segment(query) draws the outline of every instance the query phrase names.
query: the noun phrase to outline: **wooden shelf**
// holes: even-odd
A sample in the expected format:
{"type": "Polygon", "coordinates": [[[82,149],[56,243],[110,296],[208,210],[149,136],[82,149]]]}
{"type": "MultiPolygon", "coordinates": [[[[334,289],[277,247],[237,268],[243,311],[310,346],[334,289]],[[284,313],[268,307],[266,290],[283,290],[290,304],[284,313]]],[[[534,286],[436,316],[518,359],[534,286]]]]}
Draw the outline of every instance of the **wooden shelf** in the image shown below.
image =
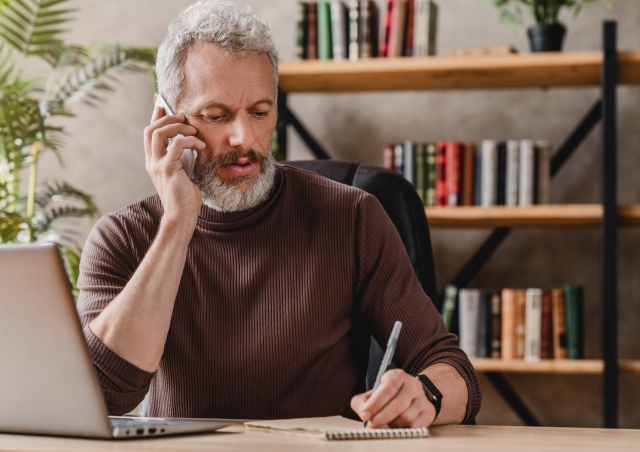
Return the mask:
{"type": "MultiPolygon", "coordinates": [[[[430,227],[490,227],[598,227],[601,222],[603,210],[601,204],[585,204],[583,205],[541,205],[524,208],[497,206],[487,208],[477,207],[454,207],[424,208],[430,227]]],[[[619,206],[618,214],[620,226],[640,226],[640,205],[619,206]]]]}
{"type": "MultiPolygon", "coordinates": [[[[312,60],[279,63],[279,87],[288,93],[299,92],[342,92],[365,91],[422,90],[544,87],[569,86],[595,86],[600,84],[603,55],[600,51],[584,52],[553,52],[474,57],[383,58],[374,58],[355,62],[345,61],[340,62],[312,60]]],[[[619,52],[619,84],[640,84],[640,51],[619,52]]]]}
{"type": "MultiPolygon", "coordinates": [[[[543,360],[536,362],[527,362],[520,360],[480,359],[470,359],[477,373],[493,372],[500,373],[529,373],[550,374],[599,375],[603,374],[604,364],[602,360],[543,360]]],[[[632,360],[619,360],[619,371],[629,373],[640,374],[640,361],[632,360]]]]}

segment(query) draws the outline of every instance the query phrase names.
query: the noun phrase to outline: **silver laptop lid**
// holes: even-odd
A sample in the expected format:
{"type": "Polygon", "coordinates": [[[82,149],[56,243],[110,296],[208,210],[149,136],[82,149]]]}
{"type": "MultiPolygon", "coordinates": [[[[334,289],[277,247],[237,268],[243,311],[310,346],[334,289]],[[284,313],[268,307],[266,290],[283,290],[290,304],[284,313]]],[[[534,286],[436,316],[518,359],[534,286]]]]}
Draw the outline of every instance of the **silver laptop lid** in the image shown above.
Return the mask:
{"type": "Polygon", "coordinates": [[[0,432],[24,433],[112,438],[112,431],[83,335],[67,277],[56,245],[0,246],[0,432]]]}

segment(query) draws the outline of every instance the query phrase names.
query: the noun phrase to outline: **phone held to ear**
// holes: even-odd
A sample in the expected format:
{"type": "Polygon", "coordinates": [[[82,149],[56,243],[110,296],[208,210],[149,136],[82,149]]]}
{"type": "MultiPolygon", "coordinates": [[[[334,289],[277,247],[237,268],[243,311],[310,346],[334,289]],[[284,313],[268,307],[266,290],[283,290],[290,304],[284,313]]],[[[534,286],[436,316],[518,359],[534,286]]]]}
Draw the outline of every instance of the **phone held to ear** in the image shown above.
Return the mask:
{"type": "MultiPolygon", "coordinates": [[[[182,166],[188,177],[192,178],[192,174],[198,157],[198,151],[194,148],[189,149],[183,149],[183,153],[181,157],[182,166]]],[[[176,115],[159,93],[156,99],[155,105],[154,112],[157,107],[162,107],[164,111],[165,115],[176,115]]],[[[169,139],[169,146],[174,138],[184,137],[179,133],[176,137],[169,139]]]]}

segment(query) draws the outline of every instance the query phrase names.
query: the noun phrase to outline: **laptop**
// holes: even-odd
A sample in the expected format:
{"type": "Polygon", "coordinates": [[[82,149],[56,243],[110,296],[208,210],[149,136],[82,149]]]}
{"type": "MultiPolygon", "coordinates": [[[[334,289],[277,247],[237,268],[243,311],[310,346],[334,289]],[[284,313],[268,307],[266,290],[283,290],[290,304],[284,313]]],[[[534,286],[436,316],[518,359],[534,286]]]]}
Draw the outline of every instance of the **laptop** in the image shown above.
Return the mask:
{"type": "Polygon", "coordinates": [[[209,420],[199,420],[120,417],[109,417],[107,412],[85,341],[67,277],[58,247],[53,244],[38,245],[0,245],[0,433],[34,434],[96,438],[136,438],[191,433],[211,432],[231,424],[209,420]]]}

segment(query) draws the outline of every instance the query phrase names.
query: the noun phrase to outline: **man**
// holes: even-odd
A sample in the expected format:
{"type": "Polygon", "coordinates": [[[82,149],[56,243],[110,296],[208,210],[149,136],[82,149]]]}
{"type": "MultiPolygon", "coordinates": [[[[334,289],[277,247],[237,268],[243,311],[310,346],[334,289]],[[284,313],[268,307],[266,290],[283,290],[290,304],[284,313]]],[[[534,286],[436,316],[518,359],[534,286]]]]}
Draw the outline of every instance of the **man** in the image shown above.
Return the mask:
{"type": "Polygon", "coordinates": [[[231,4],[205,1],[191,5],[173,21],[157,55],[158,90],[178,115],[165,117],[158,108],[144,134],[147,169],[158,194],[100,219],[89,237],[81,265],[79,308],[84,331],[109,411],[117,415],[133,409],[150,389],[151,416],[249,418],[282,418],[356,414],[372,427],[420,427],[432,424],[470,422],[479,410],[481,394],[474,370],[422,290],[395,228],[376,199],[361,191],[288,166],[276,165],[270,153],[270,139],[276,123],[277,55],[267,24],[249,11],[240,11],[231,4]],[[386,373],[376,393],[363,393],[366,359],[360,346],[371,334],[385,344],[396,319],[404,322],[394,361],[400,368],[386,373]],[[181,149],[196,147],[200,156],[193,183],[181,168],[181,149]],[[439,414],[415,374],[426,375],[443,395],[439,414]]]}

